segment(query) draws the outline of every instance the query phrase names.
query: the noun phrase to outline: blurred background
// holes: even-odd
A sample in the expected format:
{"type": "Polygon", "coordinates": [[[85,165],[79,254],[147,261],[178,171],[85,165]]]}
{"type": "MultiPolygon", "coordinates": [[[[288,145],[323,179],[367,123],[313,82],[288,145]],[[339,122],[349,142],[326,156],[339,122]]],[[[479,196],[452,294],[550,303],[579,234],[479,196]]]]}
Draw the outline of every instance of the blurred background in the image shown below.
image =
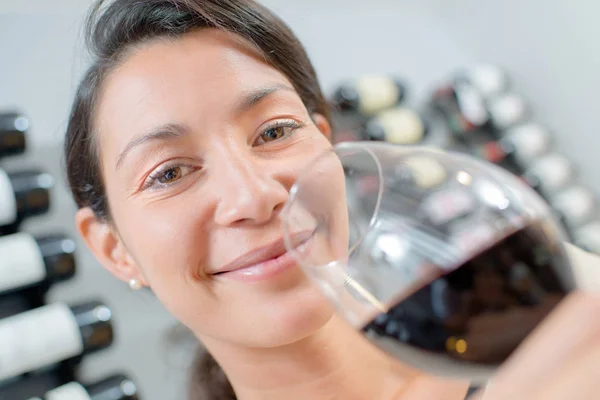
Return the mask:
{"type": "MultiPolygon", "coordinates": [[[[337,140],[385,140],[401,144],[425,143],[469,152],[518,173],[552,203],[571,240],[591,251],[600,252],[600,226],[596,204],[600,183],[595,175],[600,167],[597,98],[600,88],[600,56],[595,41],[600,32],[596,19],[600,4],[591,0],[572,2],[553,0],[505,1],[445,0],[372,0],[368,2],[349,0],[268,0],[262,2],[284,18],[306,46],[335,112],[337,140]],[[376,97],[383,84],[395,85],[393,98],[376,97]],[[365,104],[374,97],[376,106],[365,104]]],[[[27,333],[28,321],[20,321],[21,334],[5,321],[47,304],[65,304],[70,307],[46,309],[47,314],[33,317],[58,320],[71,312],[78,324],[74,327],[65,322],[61,336],[91,334],[82,348],[72,348],[55,355],[60,365],[49,368],[41,361],[11,372],[2,370],[2,342],[0,346],[0,400],[24,400],[73,379],[86,384],[90,391],[117,387],[127,399],[136,383],[141,400],[185,399],[188,371],[197,345],[149,292],[133,292],[98,265],[79,238],[73,223],[75,208],[65,184],[61,146],[74,90],[87,64],[81,27],[90,0],[0,0],[0,193],[0,260],[0,337],[13,331],[14,339],[27,333]],[[26,263],[20,253],[39,251],[42,257],[26,262],[43,265],[20,283],[8,274],[12,266],[26,263]],[[16,198],[15,219],[2,214],[11,198],[16,198]],[[114,337],[101,336],[109,324],[114,329],[114,337]]],[[[37,349],[42,353],[54,344],[44,343],[37,349]]]]}

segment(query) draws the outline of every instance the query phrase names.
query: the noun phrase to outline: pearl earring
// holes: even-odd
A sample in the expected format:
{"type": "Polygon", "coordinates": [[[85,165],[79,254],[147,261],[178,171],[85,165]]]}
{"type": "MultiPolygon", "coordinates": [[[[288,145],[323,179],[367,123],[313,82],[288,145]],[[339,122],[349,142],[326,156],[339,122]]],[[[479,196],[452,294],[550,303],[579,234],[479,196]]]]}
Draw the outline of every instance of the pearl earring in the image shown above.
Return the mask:
{"type": "Polygon", "coordinates": [[[129,280],[129,286],[131,290],[136,291],[141,289],[142,285],[140,281],[134,278],[133,278],[129,280]]]}

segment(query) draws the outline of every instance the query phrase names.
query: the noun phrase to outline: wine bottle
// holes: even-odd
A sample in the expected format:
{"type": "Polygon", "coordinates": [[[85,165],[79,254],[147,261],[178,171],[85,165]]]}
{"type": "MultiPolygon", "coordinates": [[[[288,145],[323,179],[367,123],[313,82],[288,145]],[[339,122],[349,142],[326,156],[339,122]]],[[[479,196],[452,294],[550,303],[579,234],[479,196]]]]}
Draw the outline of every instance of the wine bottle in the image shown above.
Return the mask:
{"type": "Polygon", "coordinates": [[[443,85],[435,91],[433,96],[434,102],[450,100],[455,97],[455,88],[458,86],[467,86],[472,88],[482,100],[488,99],[507,91],[509,86],[507,74],[500,68],[496,66],[487,64],[482,64],[459,70],[448,84],[443,85]]]}
{"type": "Polygon", "coordinates": [[[0,296],[35,286],[43,286],[44,291],[53,283],[69,279],[75,275],[75,242],[66,236],[61,234],[48,235],[36,237],[24,232],[0,237],[0,296]]]}
{"type": "Polygon", "coordinates": [[[334,107],[341,111],[357,113],[367,116],[371,116],[378,112],[395,106],[401,103],[404,99],[406,95],[406,86],[398,79],[384,75],[364,75],[352,81],[340,85],[334,92],[332,100],[334,107]]]}
{"type": "Polygon", "coordinates": [[[551,199],[550,203],[554,210],[558,213],[561,220],[565,225],[571,229],[578,227],[591,220],[598,212],[596,197],[592,191],[588,188],[580,185],[574,185],[558,193],[551,199]]]}
{"type": "Polygon", "coordinates": [[[0,320],[14,315],[19,314],[44,305],[44,302],[37,293],[30,293],[26,290],[23,292],[14,293],[0,297],[0,320]]]}
{"type": "Polygon", "coordinates": [[[423,140],[427,132],[427,125],[423,117],[417,112],[409,108],[403,107],[396,107],[381,112],[367,122],[364,131],[364,136],[366,140],[386,141],[390,143],[406,145],[411,144],[417,144],[423,140]]]}
{"type": "Polygon", "coordinates": [[[11,400],[15,399],[20,400],[33,398],[37,398],[52,389],[61,386],[66,382],[70,382],[72,379],[64,379],[54,371],[51,371],[47,373],[42,373],[28,374],[20,379],[12,381],[6,385],[0,385],[0,399],[5,400],[11,400]]]}
{"type": "Polygon", "coordinates": [[[138,390],[136,384],[127,376],[120,374],[112,376],[93,384],[87,385],[83,385],[77,382],[72,382],[52,390],[46,393],[43,398],[32,398],[28,400],[139,400],[138,390]]]}
{"type": "Polygon", "coordinates": [[[482,145],[475,145],[472,151],[475,155],[488,161],[499,165],[516,174],[523,174],[532,161],[544,155],[550,150],[551,138],[548,132],[542,126],[532,123],[526,123],[513,128],[507,131],[501,139],[485,143],[482,145]]]}
{"type": "Polygon", "coordinates": [[[112,311],[105,305],[97,300],[70,306],[63,303],[50,304],[0,321],[0,385],[7,383],[25,373],[51,370],[58,367],[63,363],[76,363],[85,355],[107,348],[113,343],[112,311]]]}
{"type": "Polygon", "coordinates": [[[16,233],[19,225],[24,219],[45,213],[49,210],[50,204],[50,191],[54,183],[53,177],[48,173],[38,170],[26,170],[10,173],[0,169],[0,235],[16,233]]]}
{"type": "Polygon", "coordinates": [[[8,113],[0,113],[0,158],[13,155],[24,153],[26,149],[26,133],[30,125],[28,118],[18,113],[12,112],[8,113]]]}
{"type": "Polygon", "coordinates": [[[573,181],[576,171],[574,164],[569,159],[562,155],[557,153],[550,153],[541,157],[533,162],[523,175],[524,181],[545,197],[549,196],[564,188],[573,181]]]}
{"type": "MultiPolygon", "coordinates": [[[[444,116],[452,133],[459,136],[480,130],[486,130],[492,128],[489,123],[491,115],[488,109],[488,101],[494,98],[502,98],[507,90],[508,86],[508,79],[503,70],[493,65],[477,65],[458,72],[449,84],[443,86],[436,90],[432,96],[431,105],[444,116]]],[[[505,111],[500,106],[500,112],[505,111]]]]}
{"type": "Polygon", "coordinates": [[[482,133],[491,137],[498,138],[504,130],[523,122],[529,117],[530,111],[526,101],[519,95],[512,93],[500,93],[485,99],[476,88],[469,84],[457,81],[452,87],[436,92],[432,100],[432,107],[443,115],[452,134],[464,140],[476,133],[482,133]]]}

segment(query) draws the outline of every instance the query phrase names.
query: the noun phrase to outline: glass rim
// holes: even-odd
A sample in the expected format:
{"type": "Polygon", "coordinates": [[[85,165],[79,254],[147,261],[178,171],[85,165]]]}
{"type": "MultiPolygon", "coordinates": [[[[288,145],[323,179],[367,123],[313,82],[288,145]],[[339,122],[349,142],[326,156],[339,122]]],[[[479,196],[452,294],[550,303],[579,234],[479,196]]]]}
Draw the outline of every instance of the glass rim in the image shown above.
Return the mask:
{"type": "MultiPolygon", "coordinates": [[[[348,252],[346,257],[350,258],[355,249],[360,245],[377,220],[379,213],[384,190],[384,184],[383,169],[379,159],[369,146],[370,142],[360,141],[362,142],[344,142],[335,144],[319,154],[301,171],[289,192],[289,196],[281,211],[283,238],[286,249],[298,264],[301,268],[305,266],[302,258],[292,242],[291,235],[294,234],[290,230],[288,217],[292,208],[297,200],[299,186],[303,181],[311,172],[313,166],[318,164],[320,160],[332,154],[336,156],[343,168],[343,157],[340,153],[344,151],[353,150],[357,152],[365,152],[375,164],[378,183],[376,202],[366,230],[356,241],[348,246],[348,252]]],[[[316,232],[316,228],[310,235],[306,242],[310,241],[316,232]]]]}

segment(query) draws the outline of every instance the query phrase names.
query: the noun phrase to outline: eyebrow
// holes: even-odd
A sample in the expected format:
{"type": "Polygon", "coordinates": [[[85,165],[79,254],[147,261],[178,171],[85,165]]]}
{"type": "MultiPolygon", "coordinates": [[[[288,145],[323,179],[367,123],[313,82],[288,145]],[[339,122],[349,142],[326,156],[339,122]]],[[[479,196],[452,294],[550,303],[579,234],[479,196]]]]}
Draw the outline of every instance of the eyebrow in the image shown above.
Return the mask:
{"type": "Polygon", "coordinates": [[[117,170],[121,166],[125,157],[132,149],[145,143],[157,140],[166,140],[178,138],[185,136],[188,132],[188,129],[183,125],[175,123],[169,123],[155,128],[150,132],[134,139],[128,143],[120,154],[117,161],[116,166],[117,170]]]}
{"type": "Polygon", "coordinates": [[[295,89],[287,85],[283,84],[273,84],[275,85],[268,86],[254,90],[245,95],[238,104],[235,109],[237,114],[240,114],[247,111],[259,103],[270,95],[278,91],[283,90],[295,93],[295,89]]]}

